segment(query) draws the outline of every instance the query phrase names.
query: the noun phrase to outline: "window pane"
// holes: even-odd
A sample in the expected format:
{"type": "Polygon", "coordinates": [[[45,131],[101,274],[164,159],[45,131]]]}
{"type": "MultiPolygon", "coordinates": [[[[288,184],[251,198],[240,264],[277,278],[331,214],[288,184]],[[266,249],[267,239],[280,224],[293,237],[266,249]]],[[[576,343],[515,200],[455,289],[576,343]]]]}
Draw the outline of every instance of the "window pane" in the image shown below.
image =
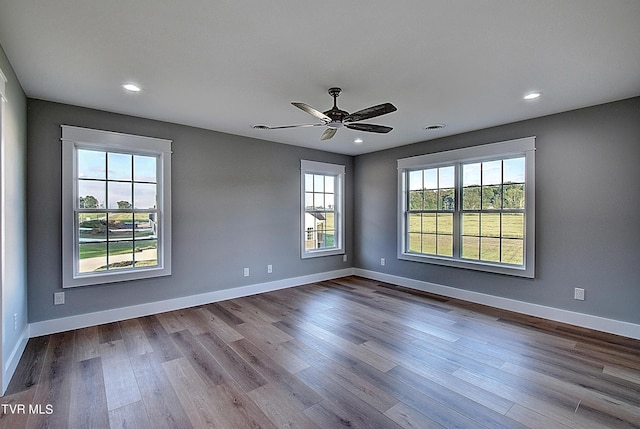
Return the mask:
{"type": "Polygon", "coordinates": [[[480,230],[479,225],[480,215],[476,213],[467,213],[462,215],[462,235],[469,236],[480,236],[480,230]]]}
{"type": "Polygon", "coordinates": [[[482,186],[491,185],[497,185],[502,183],[502,176],[501,161],[497,160],[499,161],[494,161],[482,163],[482,186]]]}
{"type": "Polygon", "coordinates": [[[522,265],[524,260],[524,240],[518,239],[502,239],[502,262],[511,264],[522,265]]]}
{"type": "Polygon", "coordinates": [[[106,213],[80,213],[78,216],[78,235],[80,243],[98,241],[104,241],[107,239],[106,226],[106,213]]]}
{"type": "Polygon", "coordinates": [[[324,198],[324,194],[322,193],[315,193],[314,196],[314,208],[317,210],[324,210],[325,204],[324,198]]]}
{"type": "Polygon", "coordinates": [[[482,186],[482,210],[495,209],[501,209],[501,194],[500,185],[495,185],[491,186],[482,186]]]}
{"type": "Polygon", "coordinates": [[[113,270],[129,268],[133,267],[133,241],[121,241],[117,242],[109,243],[108,250],[108,257],[109,263],[108,270],[113,270]]]}
{"type": "Polygon", "coordinates": [[[409,174],[409,190],[412,191],[421,190],[423,189],[422,176],[422,170],[418,170],[416,171],[410,171],[409,174]]]}
{"type": "Polygon", "coordinates": [[[157,207],[156,197],[157,193],[157,184],[138,183],[134,183],[134,208],[139,209],[149,209],[157,207]]]}
{"type": "Polygon", "coordinates": [[[420,214],[409,214],[408,229],[409,232],[414,233],[420,233],[421,231],[421,223],[422,215],[420,214]]]}
{"type": "Polygon", "coordinates": [[[419,191],[410,191],[409,194],[409,210],[422,210],[423,206],[423,193],[420,189],[419,191]]]}
{"type": "Polygon", "coordinates": [[[524,184],[507,184],[503,186],[503,209],[525,209],[525,201],[524,184]]]}
{"type": "Polygon", "coordinates": [[[333,176],[325,176],[325,192],[328,193],[334,193],[335,191],[334,183],[335,181],[333,176]]]}
{"type": "Polygon", "coordinates": [[[480,216],[481,231],[481,235],[485,237],[500,237],[500,213],[481,213],[480,216]]]}
{"type": "Polygon", "coordinates": [[[335,194],[325,194],[325,201],[326,209],[329,210],[334,210],[335,208],[335,194]]]}
{"type": "Polygon", "coordinates": [[[314,175],[314,191],[317,192],[324,192],[324,176],[322,175],[314,175]]]}
{"type": "Polygon", "coordinates": [[[481,188],[478,186],[471,187],[467,187],[463,188],[462,200],[463,206],[463,210],[477,210],[481,209],[481,188]]]}
{"type": "Polygon", "coordinates": [[[132,208],[132,183],[112,182],[108,182],[108,209],[123,209],[132,208]]]}
{"type": "Polygon", "coordinates": [[[305,230],[309,231],[310,230],[315,230],[316,228],[316,224],[318,221],[318,217],[321,217],[321,220],[324,220],[324,216],[321,215],[321,213],[315,212],[308,212],[306,213],[305,214],[305,230]]]}
{"type": "Polygon", "coordinates": [[[454,177],[455,169],[454,165],[449,167],[439,168],[439,188],[454,188],[454,177]]]}
{"type": "Polygon", "coordinates": [[[312,192],[313,190],[313,175],[311,174],[305,174],[305,192],[312,192]]]}
{"type": "Polygon", "coordinates": [[[421,234],[415,233],[409,233],[408,236],[408,249],[406,249],[410,252],[414,252],[419,253],[421,252],[421,234]]]}
{"type": "Polygon", "coordinates": [[[503,166],[504,170],[503,175],[504,175],[503,179],[504,183],[525,183],[525,158],[523,157],[521,158],[517,158],[504,160],[503,166]]]}
{"type": "Polygon", "coordinates": [[[107,242],[97,242],[93,243],[79,243],[79,254],[80,258],[78,262],[78,272],[81,273],[93,272],[99,269],[106,269],[107,261],[107,242]]]}
{"type": "Polygon", "coordinates": [[[436,214],[434,213],[424,213],[422,217],[422,232],[427,233],[434,233],[434,235],[437,231],[437,227],[436,214]]]}
{"type": "Polygon", "coordinates": [[[77,158],[78,178],[100,179],[105,180],[106,178],[106,152],[79,149],[77,151],[77,158]]]}
{"type": "Polygon", "coordinates": [[[324,213],[325,219],[325,229],[329,230],[334,230],[335,228],[335,214],[332,212],[326,212],[324,213]]]}
{"type": "Polygon", "coordinates": [[[452,188],[448,188],[446,189],[440,189],[439,194],[439,199],[438,210],[455,210],[455,190],[452,188]]]}
{"type": "Polygon", "coordinates": [[[117,213],[117,214],[108,214],[108,241],[114,241],[131,240],[133,237],[133,213],[117,213]]]}
{"type": "Polygon", "coordinates": [[[436,254],[436,239],[437,235],[435,234],[423,234],[422,237],[422,249],[421,253],[428,254],[436,254]]]}
{"type": "Polygon", "coordinates": [[[477,186],[481,185],[481,166],[480,162],[475,164],[469,164],[463,165],[463,181],[462,186],[466,187],[467,186],[477,186]]]}
{"type": "Polygon", "coordinates": [[[480,243],[480,239],[477,237],[462,236],[462,250],[461,254],[463,258],[470,259],[475,259],[475,260],[479,259],[480,255],[479,247],[480,243]]]}
{"type": "Polygon", "coordinates": [[[324,247],[327,248],[331,248],[335,247],[335,230],[331,229],[329,229],[325,231],[324,242],[324,247]]]}
{"type": "Polygon", "coordinates": [[[132,181],[132,155],[127,154],[115,153],[108,153],[108,180],[125,180],[132,181]]]}
{"type": "Polygon", "coordinates": [[[432,169],[428,170],[424,170],[424,188],[427,189],[437,189],[438,187],[438,182],[437,169],[432,169]]]}
{"type": "Polygon", "coordinates": [[[453,236],[449,235],[437,235],[437,243],[438,247],[437,250],[437,254],[441,256],[453,256],[453,236]]]}
{"type": "Polygon", "coordinates": [[[134,255],[135,259],[135,267],[146,266],[150,266],[157,265],[157,240],[143,240],[135,242],[135,251],[134,255]]]}
{"type": "Polygon", "coordinates": [[[309,210],[313,209],[313,196],[314,194],[310,192],[306,192],[308,193],[305,193],[305,210],[309,210]]]}
{"type": "Polygon", "coordinates": [[[481,237],[480,254],[480,259],[485,261],[496,262],[500,262],[500,238],[495,238],[481,237]]]}
{"type": "Polygon", "coordinates": [[[524,214],[520,213],[502,213],[502,237],[513,238],[524,238],[524,214]]]}
{"type": "Polygon", "coordinates": [[[79,199],[78,204],[78,208],[82,209],[85,208],[104,208],[104,204],[106,200],[106,191],[105,186],[106,182],[93,180],[78,180],[78,193],[79,199]]]}
{"type": "Polygon", "coordinates": [[[428,190],[424,191],[424,210],[436,210],[437,208],[438,196],[438,191],[436,190],[428,190]]]}
{"type": "Polygon", "coordinates": [[[135,213],[134,230],[134,236],[136,240],[140,239],[144,239],[157,238],[157,225],[156,221],[157,215],[154,213],[135,213]]]}
{"type": "Polygon", "coordinates": [[[155,157],[135,155],[133,158],[134,166],[134,181],[151,182],[156,183],[157,181],[156,177],[157,167],[157,158],[155,157]]]}
{"type": "Polygon", "coordinates": [[[453,213],[437,213],[437,225],[438,231],[437,229],[438,234],[453,234],[453,213]]]}

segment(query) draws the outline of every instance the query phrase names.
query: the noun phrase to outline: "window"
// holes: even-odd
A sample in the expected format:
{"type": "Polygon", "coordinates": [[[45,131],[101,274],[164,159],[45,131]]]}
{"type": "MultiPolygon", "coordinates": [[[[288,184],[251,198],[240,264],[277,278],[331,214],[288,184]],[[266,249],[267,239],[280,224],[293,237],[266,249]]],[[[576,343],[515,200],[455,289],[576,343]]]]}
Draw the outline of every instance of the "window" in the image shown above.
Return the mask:
{"type": "Polygon", "coordinates": [[[399,182],[399,241],[398,258],[403,259],[529,277],[534,277],[535,200],[534,183],[534,169],[535,137],[521,139],[402,159],[398,160],[399,182]]]}
{"type": "Polygon", "coordinates": [[[72,287],[170,275],[171,271],[170,189],[171,141],[74,127],[62,125],[63,162],[63,287],[72,287]]]}
{"type": "Polygon", "coordinates": [[[343,214],[344,200],[344,180],[345,166],[311,161],[301,160],[301,215],[302,219],[301,238],[302,258],[344,254],[344,218],[343,214]]]}

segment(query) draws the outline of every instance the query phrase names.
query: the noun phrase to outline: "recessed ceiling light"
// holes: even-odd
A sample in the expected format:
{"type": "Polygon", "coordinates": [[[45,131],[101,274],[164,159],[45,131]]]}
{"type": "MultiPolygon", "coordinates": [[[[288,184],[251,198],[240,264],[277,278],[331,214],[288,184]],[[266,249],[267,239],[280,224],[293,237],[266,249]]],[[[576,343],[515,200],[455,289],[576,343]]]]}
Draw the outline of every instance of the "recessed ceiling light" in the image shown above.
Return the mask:
{"type": "Polygon", "coordinates": [[[354,143],[357,144],[361,144],[363,143],[363,139],[361,138],[356,138],[355,140],[354,138],[354,143]]]}
{"type": "Polygon", "coordinates": [[[141,90],[141,88],[137,85],[133,83],[127,83],[122,85],[127,91],[134,92],[140,92],[141,90]]]}
{"type": "Polygon", "coordinates": [[[542,93],[537,91],[533,91],[535,92],[530,92],[524,95],[524,99],[527,100],[534,100],[539,98],[540,96],[541,98],[542,93]]]}
{"type": "Polygon", "coordinates": [[[425,127],[425,130],[431,131],[433,130],[437,130],[441,129],[445,127],[445,124],[439,123],[435,124],[429,125],[425,127]]]}

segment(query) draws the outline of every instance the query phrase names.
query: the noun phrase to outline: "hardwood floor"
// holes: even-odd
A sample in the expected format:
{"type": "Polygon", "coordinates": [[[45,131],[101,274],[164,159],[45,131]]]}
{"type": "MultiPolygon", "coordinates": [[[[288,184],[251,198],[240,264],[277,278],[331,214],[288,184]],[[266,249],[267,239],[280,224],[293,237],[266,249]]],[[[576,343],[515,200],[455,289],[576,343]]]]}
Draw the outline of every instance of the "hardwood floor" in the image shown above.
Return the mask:
{"type": "Polygon", "coordinates": [[[619,337],[396,287],[354,276],[202,306],[30,339],[7,393],[1,400],[0,428],[267,428],[584,428],[617,428],[640,427],[640,341],[619,337]]]}

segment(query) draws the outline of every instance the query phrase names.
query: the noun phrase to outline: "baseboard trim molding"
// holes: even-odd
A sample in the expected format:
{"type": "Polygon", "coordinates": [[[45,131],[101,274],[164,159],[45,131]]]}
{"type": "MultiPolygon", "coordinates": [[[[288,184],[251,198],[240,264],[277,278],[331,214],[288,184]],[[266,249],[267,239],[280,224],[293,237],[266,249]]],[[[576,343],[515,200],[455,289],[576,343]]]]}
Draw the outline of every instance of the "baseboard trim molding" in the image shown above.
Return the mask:
{"type": "Polygon", "coordinates": [[[30,327],[27,323],[23,330],[18,341],[8,359],[4,364],[2,370],[3,370],[2,377],[2,383],[0,396],[3,396],[19,363],[21,357],[26,347],[30,333],[30,327]]]}
{"type": "Polygon", "coordinates": [[[261,283],[199,294],[172,299],[113,309],[31,323],[30,328],[30,337],[34,337],[77,329],[139,317],[201,305],[209,303],[242,297],[327,280],[353,275],[353,268],[344,269],[261,283]]]}
{"type": "Polygon", "coordinates": [[[640,340],[640,325],[556,308],[520,301],[442,285],[363,269],[355,268],[354,275],[401,286],[480,304],[559,322],[640,340]]]}

